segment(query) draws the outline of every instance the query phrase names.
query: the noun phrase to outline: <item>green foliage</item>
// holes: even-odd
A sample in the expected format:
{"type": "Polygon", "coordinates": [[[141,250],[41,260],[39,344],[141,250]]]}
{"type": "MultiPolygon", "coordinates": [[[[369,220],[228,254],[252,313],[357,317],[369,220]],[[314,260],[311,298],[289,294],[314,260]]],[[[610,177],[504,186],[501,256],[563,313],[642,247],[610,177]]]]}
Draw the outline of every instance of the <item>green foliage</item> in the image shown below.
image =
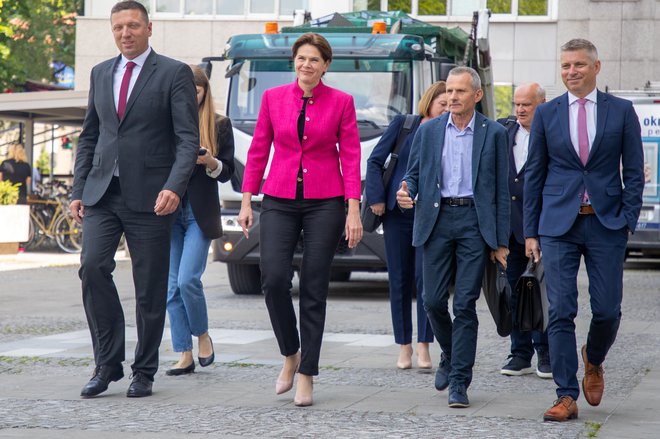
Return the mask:
{"type": "Polygon", "coordinates": [[[495,85],[494,87],[496,114],[496,119],[505,118],[512,114],[513,88],[511,85],[495,85]]]}
{"type": "MultiPolygon", "coordinates": [[[[518,0],[518,16],[526,16],[547,15],[547,6],[548,0],[518,0]]],[[[495,14],[512,14],[512,0],[487,0],[487,7],[495,14]]]]}
{"type": "Polygon", "coordinates": [[[487,0],[487,6],[493,14],[511,14],[511,0],[487,0]]]}
{"type": "Polygon", "coordinates": [[[2,180],[0,183],[0,205],[12,205],[17,204],[18,199],[19,195],[19,186],[21,186],[21,183],[12,183],[7,180],[2,180]]]}
{"type": "Polygon", "coordinates": [[[50,157],[47,151],[45,146],[42,147],[40,154],[35,164],[41,176],[46,176],[50,175],[50,157]]]}
{"type": "Polygon", "coordinates": [[[6,90],[19,91],[26,79],[49,82],[53,81],[56,73],[52,66],[53,62],[74,66],[75,34],[75,18],[83,12],[84,0],[0,0],[0,65],[0,92],[6,90]]]}

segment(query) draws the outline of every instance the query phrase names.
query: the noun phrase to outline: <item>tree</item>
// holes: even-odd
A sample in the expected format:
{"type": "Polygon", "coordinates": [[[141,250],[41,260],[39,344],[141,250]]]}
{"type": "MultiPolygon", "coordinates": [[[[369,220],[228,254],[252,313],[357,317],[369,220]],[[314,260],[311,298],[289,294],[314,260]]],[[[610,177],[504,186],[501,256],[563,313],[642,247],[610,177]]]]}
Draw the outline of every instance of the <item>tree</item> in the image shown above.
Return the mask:
{"type": "Polygon", "coordinates": [[[28,79],[43,82],[53,82],[58,71],[66,66],[74,66],[75,36],[75,18],[83,13],[84,0],[0,0],[0,62],[3,66],[0,70],[0,92],[22,90],[24,82],[28,79]]]}

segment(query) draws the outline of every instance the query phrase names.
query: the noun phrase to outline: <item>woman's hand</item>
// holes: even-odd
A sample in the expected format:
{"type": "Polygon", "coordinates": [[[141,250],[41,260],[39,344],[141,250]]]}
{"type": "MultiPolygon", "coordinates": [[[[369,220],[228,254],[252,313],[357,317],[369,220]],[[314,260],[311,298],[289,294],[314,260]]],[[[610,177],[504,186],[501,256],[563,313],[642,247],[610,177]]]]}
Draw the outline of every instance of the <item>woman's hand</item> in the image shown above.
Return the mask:
{"type": "Polygon", "coordinates": [[[348,213],[346,218],[345,233],[349,248],[355,248],[362,238],[363,232],[363,228],[361,222],[359,208],[359,200],[355,199],[348,199],[348,213]]]}
{"type": "Polygon", "coordinates": [[[241,208],[237,220],[242,229],[244,235],[246,239],[249,239],[249,231],[253,224],[253,214],[251,204],[251,198],[252,194],[246,191],[243,195],[243,199],[241,204],[241,208]]]}
{"type": "Polygon", "coordinates": [[[377,216],[382,216],[385,212],[385,208],[386,206],[384,202],[382,203],[376,203],[371,205],[370,208],[373,214],[377,216]]]}
{"type": "Polygon", "coordinates": [[[207,151],[202,155],[198,155],[197,159],[196,164],[203,165],[211,171],[216,170],[214,169],[218,167],[217,162],[208,149],[200,146],[200,150],[207,151]]]}

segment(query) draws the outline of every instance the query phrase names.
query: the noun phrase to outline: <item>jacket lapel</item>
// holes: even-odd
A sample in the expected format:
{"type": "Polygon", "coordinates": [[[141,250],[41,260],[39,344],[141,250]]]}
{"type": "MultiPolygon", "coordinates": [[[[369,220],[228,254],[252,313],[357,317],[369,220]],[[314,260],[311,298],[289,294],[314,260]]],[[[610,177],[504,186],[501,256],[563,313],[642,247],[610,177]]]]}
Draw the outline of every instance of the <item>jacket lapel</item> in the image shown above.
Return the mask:
{"type": "Polygon", "coordinates": [[[435,130],[435,137],[438,142],[434,144],[435,148],[434,159],[434,168],[436,171],[437,179],[437,183],[441,185],[442,181],[442,156],[445,140],[445,134],[450,112],[448,112],[433,121],[425,122],[428,123],[435,123],[434,132],[435,130]]]}
{"type": "Polygon", "coordinates": [[[114,90],[113,86],[114,76],[115,71],[117,68],[121,59],[121,55],[119,55],[111,65],[111,67],[103,72],[100,78],[100,88],[102,91],[102,95],[105,102],[109,107],[110,114],[114,114],[118,124],[120,119],[118,118],[116,104],[114,100],[114,90]]]}
{"type": "Polygon", "coordinates": [[[569,150],[569,153],[581,164],[582,164],[581,160],[572,143],[570,134],[569,121],[568,93],[564,93],[561,97],[557,102],[557,115],[561,130],[562,139],[563,139],[566,146],[569,150]]]}
{"type": "Polygon", "coordinates": [[[608,109],[608,103],[607,94],[597,91],[596,114],[596,122],[597,126],[596,129],[596,133],[588,158],[587,163],[589,162],[599,146],[603,137],[603,134],[606,122],[608,109]]]}
{"type": "Polygon", "coordinates": [[[517,173],[516,163],[515,162],[514,149],[516,145],[515,139],[519,126],[516,122],[514,125],[510,127],[508,131],[509,141],[509,169],[510,169],[517,173]]]}
{"type": "Polygon", "coordinates": [[[485,141],[487,130],[487,122],[484,116],[477,112],[475,112],[474,134],[473,138],[472,155],[472,185],[473,191],[476,186],[480,159],[485,141]]]}
{"type": "Polygon", "coordinates": [[[132,91],[129,96],[122,120],[120,123],[126,120],[128,114],[139,95],[148,82],[149,79],[155,71],[157,66],[156,55],[155,51],[152,49],[145,62],[140,72],[132,91]]]}

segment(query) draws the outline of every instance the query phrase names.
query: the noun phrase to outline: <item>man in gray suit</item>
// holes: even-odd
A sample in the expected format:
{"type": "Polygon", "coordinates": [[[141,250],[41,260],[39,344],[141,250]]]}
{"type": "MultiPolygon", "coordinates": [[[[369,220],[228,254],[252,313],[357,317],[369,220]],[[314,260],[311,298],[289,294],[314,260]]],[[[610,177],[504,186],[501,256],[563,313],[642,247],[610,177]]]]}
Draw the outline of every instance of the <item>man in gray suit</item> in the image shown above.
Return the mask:
{"type": "Polygon", "coordinates": [[[507,131],[499,124],[486,118],[474,109],[483,96],[480,79],[476,71],[468,67],[456,67],[450,71],[447,81],[449,112],[422,125],[414,138],[407,171],[397,195],[397,202],[401,208],[408,209],[416,205],[413,236],[413,246],[424,246],[423,258],[424,304],[434,333],[442,349],[441,361],[436,373],[435,386],[439,391],[449,387],[448,402],[450,407],[461,408],[470,406],[467,391],[471,381],[476,351],[478,322],[475,305],[479,296],[485,264],[490,254],[491,261],[497,259],[505,268],[508,253],[510,209],[508,185],[507,131]],[[453,322],[448,309],[449,287],[455,268],[455,291],[453,301],[453,322]]]}
{"type": "Polygon", "coordinates": [[[115,266],[114,255],[123,232],[131,253],[136,299],[136,316],[138,340],[132,366],[133,378],[127,393],[129,397],[151,396],[153,379],[158,367],[158,352],[165,320],[171,225],[173,217],[195,164],[199,143],[196,91],[191,70],[187,65],[156,54],[149,45],[152,28],[145,7],[135,0],[116,3],[111,12],[112,31],[121,55],[99,64],[92,69],[88,106],[76,156],[73,189],[70,207],[73,218],[83,225],[83,244],[79,274],[82,281],[83,301],[92,339],[96,367],[93,377],[81,391],[82,397],[93,397],[105,391],[110,382],[122,379],[125,353],[124,315],[112,275],[115,266]]]}

